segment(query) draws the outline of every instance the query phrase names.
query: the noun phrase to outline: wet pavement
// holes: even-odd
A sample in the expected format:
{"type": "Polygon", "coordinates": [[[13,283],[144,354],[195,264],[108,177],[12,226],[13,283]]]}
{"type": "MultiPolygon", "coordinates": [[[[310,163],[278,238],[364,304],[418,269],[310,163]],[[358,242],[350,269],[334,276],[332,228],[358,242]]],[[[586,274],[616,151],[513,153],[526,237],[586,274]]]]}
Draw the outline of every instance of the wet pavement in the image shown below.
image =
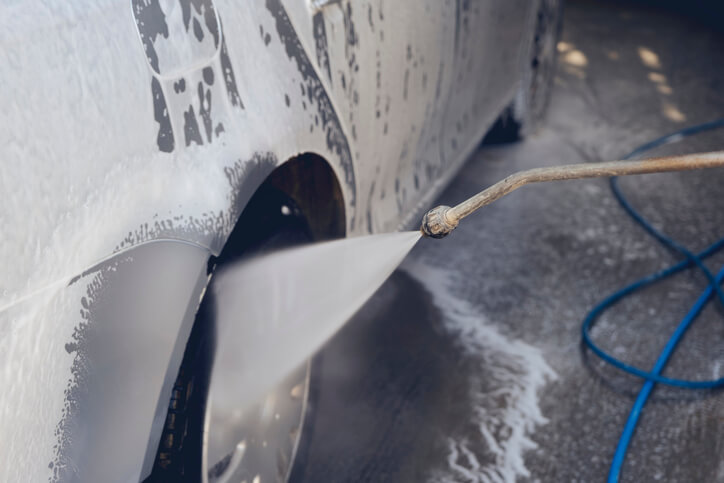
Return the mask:
{"type": "MultiPolygon", "coordinates": [[[[607,180],[584,180],[525,187],[467,219],[446,240],[422,240],[399,269],[356,316],[321,352],[314,363],[310,419],[292,482],[373,481],[604,481],[619,435],[641,383],[604,365],[580,346],[580,323],[592,306],[617,288],[678,261],[677,256],[660,247],[626,216],[611,195],[607,180]]],[[[568,2],[560,48],[559,69],[546,127],[522,144],[481,147],[437,201],[452,205],[515,171],[539,166],[620,158],[641,143],[683,127],[724,116],[724,37],[699,23],[664,12],[612,3],[568,2]]],[[[622,481],[724,481],[724,392],[694,392],[658,387],[645,408],[625,462],[622,481]]],[[[620,185],[635,207],[673,238],[698,252],[724,235],[724,172],[643,175],[622,180],[620,185]]],[[[650,369],[670,334],[706,285],[703,275],[689,271],[621,303],[605,314],[593,334],[604,348],[631,363],[650,369]]],[[[724,318],[722,309],[711,303],[681,343],[665,374],[674,377],[708,379],[721,377],[724,366],[724,318]]],[[[652,155],[723,149],[724,129],[655,150],[652,155]]],[[[710,258],[709,267],[716,272],[724,263],[724,254],[710,258]]]]}

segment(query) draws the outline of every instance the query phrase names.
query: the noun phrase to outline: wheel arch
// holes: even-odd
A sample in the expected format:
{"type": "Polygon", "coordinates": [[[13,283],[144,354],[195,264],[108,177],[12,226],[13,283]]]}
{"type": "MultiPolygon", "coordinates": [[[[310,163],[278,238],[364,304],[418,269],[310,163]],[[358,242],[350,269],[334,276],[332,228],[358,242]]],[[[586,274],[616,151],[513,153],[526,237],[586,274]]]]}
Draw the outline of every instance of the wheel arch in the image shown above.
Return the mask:
{"type": "Polygon", "coordinates": [[[280,163],[257,161],[250,172],[248,168],[244,170],[242,178],[232,194],[233,211],[236,218],[228,238],[224,241],[224,250],[231,239],[239,236],[239,231],[244,229],[242,216],[257,193],[266,186],[270,186],[282,192],[294,200],[302,210],[309,223],[312,234],[317,241],[346,236],[347,228],[348,205],[336,168],[324,156],[313,151],[304,151],[280,163]]]}
{"type": "MultiPolygon", "coordinates": [[[[340,181],[332,165],[322,156],[313,152],[303,152],[274,167],[271,163],[256,163],[253,171],[240,186],[237,200],[243,203],[235,223],[218,256],[211,256],[209,262],[211,271],[263,250],[280,248],[310,241],[322,241],[346,236],[346,206],[340,181]],[[296,229],[308,234],[299,238],[289,237],[296,229]],[[282,239],[273,240],[278,233],[282,239]],[[303,227],[298,223],[301,218],[303,227]]],[[[212,469],[204,466],[205,452],[201,452],[207,423],[206,394],[212,369],[215,349],[215,325],[212,308],[215,302],[213,298],[201,301],[188,337],[179,338],[174,353],[183,352],[183,357],[176,366],[169,365],[164,386],[174,388],[165,402],[159,398],[156,418],[163,417],[167,423],[150,436],[144,467],[154,466],[149,481],[165,481],[176,479],[183,474],[201,474],[212,469]],[[168,427],[168,416],[172,411],[174,415],[172,426],[168,427]],[[177,431],[180,424],[185,428],[182,434],[177,431]],[[194,462],[197,457],[201,458],[201,465],[194,462]],[[187,388],[196,388],[189,394],[187,388]]],[[[300,430],[305,424],[304,408],[302,409],[300,430]]],[[[225,465],[215,465],[213,471],[224,471],[225,465]]]]}

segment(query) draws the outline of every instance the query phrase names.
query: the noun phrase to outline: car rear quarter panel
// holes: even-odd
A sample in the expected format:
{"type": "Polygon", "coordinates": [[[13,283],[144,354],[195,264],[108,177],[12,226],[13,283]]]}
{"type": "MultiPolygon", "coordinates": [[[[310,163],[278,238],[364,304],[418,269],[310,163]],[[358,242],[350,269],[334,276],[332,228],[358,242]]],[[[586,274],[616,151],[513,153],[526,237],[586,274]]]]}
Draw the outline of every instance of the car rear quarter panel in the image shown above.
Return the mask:
{"type": "MultiPolygon", "coordinates": [[[[151,429],[162,423],[171,386],[159,384],[153,392],[141,381],[172,381],[184,343],[188,308],[196,305],[199,260],[219,251],[246,201],[275,166],[300,152],[316,152],[327,158],[339,177],[349,212],[349,232],[353,232],[356,185],[346,135],[303,50],[294,50],[295,33],[285,28],[284,12],[259,3],[239,11],[236,4],[218,2],[217,13],[225,29],[218,52],[210,59],[201,57],[173,75],[157,75],[148,58],[130,1],[105,1],[58,5],[26,2],[3,6],[0,81],[6,90],[0,101],[2,116],[0,133],[3,239],[0,256],[4,269],[0,305],[2,385],[4,389],[0,427],[14,438],[5,441],[0,455],[0,480],[86,479],[107,467],[106,482],[137,479],[148,472],[159,437],[151,429]],[[164,285],[165,279],[144,287],[163,311],[147,309],[146,318],[133,312],[130,298],[125,305],[99,302],[123,298],[123,288],[130,279],[113,266],[70,283],[74,278],[110,255],[128,255],[127,266],[137,266],[137,249],[152,240],[181,239],[196,245],[198,256],[171,250],[190,286],[164,285]],[[153,364],[135,365],[139,351],[149,350],[147,327],[156,327],[170,344],[154,344],[153,364]],[[130,337],[114,351],[100,349],[121,330],[130,337]],[[99,337],[82,337],[86,326],[98,328],[99,337]],[[261,25],[273,36],[273,42],[258,34],[261,25]],[[312,101],[300,88],[312,90],[312,101]],[[122,379],[114,368],[125,367],[122,379]],[[126,366],[117,360],[125,354],[126,366]],[[312,113],[305,114],[304,100],[312,113]]],[[[171,267],[146,256],[143,268],[159,275],[171,267]]]]}

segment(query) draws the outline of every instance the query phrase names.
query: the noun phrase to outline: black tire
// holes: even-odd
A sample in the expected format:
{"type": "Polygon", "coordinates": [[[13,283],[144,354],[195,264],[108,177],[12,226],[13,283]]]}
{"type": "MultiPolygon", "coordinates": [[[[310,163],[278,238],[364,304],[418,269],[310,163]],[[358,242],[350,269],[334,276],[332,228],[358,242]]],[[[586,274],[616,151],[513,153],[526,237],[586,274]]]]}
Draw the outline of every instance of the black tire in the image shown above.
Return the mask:
{"type": "Polygon", "coordinates": [[[557,63],[557,45],[562,25],[563,11],[563,0],[541,0],[535,16],[534,25],[534,35],[525,55],[526,62],[522,73],[520,86],[513,101],[503,112],[488,132],[483,142],[487,144],[509,143],[521,140],[537,131],[544,119],[549,102],[557,63]]]}

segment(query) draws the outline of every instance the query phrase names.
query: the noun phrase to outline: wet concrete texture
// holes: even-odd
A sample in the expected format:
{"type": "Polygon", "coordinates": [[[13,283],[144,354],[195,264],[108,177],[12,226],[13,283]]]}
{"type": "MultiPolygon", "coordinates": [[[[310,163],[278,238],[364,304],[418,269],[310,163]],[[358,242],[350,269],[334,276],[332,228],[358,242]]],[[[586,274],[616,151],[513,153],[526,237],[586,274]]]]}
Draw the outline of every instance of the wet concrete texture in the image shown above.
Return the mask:
{"type": "MultiPolygon", "coordinates": [[[[444,240],[422,240],[401,267],[358,314],[322,351],[317,361],[310,429],[303,443],[293,481],[601,481],[605,478],[617,441],[641,382],[606,366],[580,347],[580,323],[595,303],[622,286],[679,260],[658,245],[625,215],[609,191],[607,180],[586,180],[525,187],[464,220],[455,232],[444,240]]],[[[623,4],[579,1],[567,5],[557,76],[546,127],[535,136],[517,145],[482,147],[435,203],[454,204],[517,170],[549,165],[619,158],[643,142],[686,126],[714,119],[724,114],[724,37],[701,24],[661,11],[623,4]]],[[[623,469],[623,481],[724,481],[724,431],[724,395],[719,391],[694,392],[658,387],[646,406],[623,469]]],[[[620,181],[632,203],[660,229],[698,252],[724,235],[723,172],[711,171],[638,176],[620,181]]],[[[689,271],[617,305],[602,317],[593,335],[611,353],[643,368],[651,367],[670,334],[706,285],[703,275],[689,271]]],[[[711,303],[684,339],[665,372],[668,376],[701,379],[720,378],[724,361],[723,309],[711,303]]],[[[720,130],[656,150],[652,155],[722,149],[724,132],[720,130]]],[[[724,254],[709,260],[710,269],[717,271],[724,260],[724,254]]]]}

